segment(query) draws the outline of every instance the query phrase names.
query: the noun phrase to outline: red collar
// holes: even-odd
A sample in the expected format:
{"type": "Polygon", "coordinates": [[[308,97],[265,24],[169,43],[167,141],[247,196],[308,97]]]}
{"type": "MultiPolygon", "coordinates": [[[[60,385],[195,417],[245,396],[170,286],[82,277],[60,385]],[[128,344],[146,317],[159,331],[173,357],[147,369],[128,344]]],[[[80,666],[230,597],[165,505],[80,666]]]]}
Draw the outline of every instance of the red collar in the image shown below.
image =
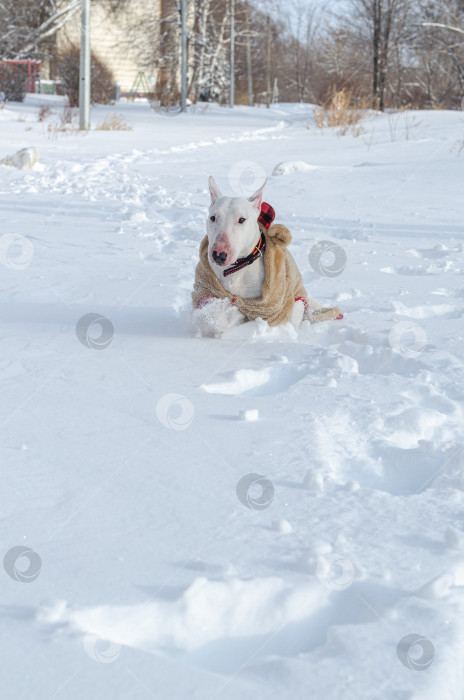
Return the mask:
{"type": "MultiPolygon", "coordinates": [[[[233,265],[223,272],[223,276],[227,276],[251,264],[259,257],[265,253],[266,241],[263,232],[257,245],[250,254],[246,257],[238,259],[233,265]]],[[[265,202],[263,202],[261,206],[261,211],[258,219],[259,223],[267,229],[270,227],[275,217],[275,212],[272,206],[265,202]]]]}
{"type": "Polygon", "coordinates": [[[249,255],[243,258],[239,258],[233,265],[223,272],[224,277],[229,275],[247,266],[252,264],[255,260],[263,255],[266,247],[266,241],[263,233],[262,232],[258,243],[253,250],[249,255]]]}

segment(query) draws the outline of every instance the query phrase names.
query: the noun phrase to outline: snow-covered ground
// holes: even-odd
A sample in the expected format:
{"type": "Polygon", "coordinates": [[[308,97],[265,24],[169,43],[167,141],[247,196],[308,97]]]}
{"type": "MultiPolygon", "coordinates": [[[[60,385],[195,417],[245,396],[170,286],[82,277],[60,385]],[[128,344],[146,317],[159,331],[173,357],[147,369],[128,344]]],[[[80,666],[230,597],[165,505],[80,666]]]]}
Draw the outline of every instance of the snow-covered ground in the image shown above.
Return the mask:
{"type": "Polygon", "coordinates": [[[161,116],[142,103],[92,110],[93,125],[114,113],[123,114],[133,130],[62,134],[54,128],[63,107],[59,99],[47,99],[53,111],[43,123],[37,120],[40,99],[29,97],[25,105],[8,104],[0,112],[0,159],[26,146],[40,149],[40,161],[31,172],[0,166],[1,520],[1,696],[10,699],[252,700],[277,699],[427,700],[464,698],[464,531],[463,340],[464,288],[463,155],[457,155],[464,134],[464,114],[438,111],[369,116],[359,139],[316,128],[309,105],[276,105],[271,109],[202,107],[187,115],[161,116]],[[346,319],[313,326],[272,329],[259,320],[235,329],[221,339],[195,338],[189,324],[190,293],[208,205],[207,177],[213,173],[225,194],[250,195],[268,175],[265,197],[293,234],[292,250],[311,295],[324,304],[341,306],[346,319]]]}

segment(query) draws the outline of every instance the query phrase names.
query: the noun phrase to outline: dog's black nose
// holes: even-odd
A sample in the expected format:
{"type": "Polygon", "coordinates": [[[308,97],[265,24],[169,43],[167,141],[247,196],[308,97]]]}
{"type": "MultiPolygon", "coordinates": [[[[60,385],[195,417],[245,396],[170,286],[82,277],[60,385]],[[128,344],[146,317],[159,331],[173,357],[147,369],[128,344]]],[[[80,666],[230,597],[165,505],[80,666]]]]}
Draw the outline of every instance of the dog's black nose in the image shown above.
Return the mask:
{"type": "Polygon", "coordinates": [[[220,265],[223,265],[225,262],[227,257],[227,253],[225,252],[217,253],[217,251],[213,251],[212,253],[212,257],[215,262],[220,265]]]}

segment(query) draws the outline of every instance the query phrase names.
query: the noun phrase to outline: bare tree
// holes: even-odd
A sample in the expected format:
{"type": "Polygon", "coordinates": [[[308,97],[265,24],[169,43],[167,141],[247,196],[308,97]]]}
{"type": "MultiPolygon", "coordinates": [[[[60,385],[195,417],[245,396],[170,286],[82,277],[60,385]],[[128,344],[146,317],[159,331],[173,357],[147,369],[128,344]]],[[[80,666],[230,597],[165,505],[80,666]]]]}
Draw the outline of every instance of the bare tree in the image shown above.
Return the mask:
{"type": "Polygon", "coordinates": [[[308,91],[308,87],[311,77],[311,71],[315,46],[318,37],[321,15],[320,11],[302,0],[288,0],[280,9],[286,31],[289,37],[288,47],[291,58],[293,76],[289,77],[296,87],[299,102],[304,102],[308,91]]]}
{"type": "Polygon", "coordinates": [[[54,0],[38,0],[34,2],[30,0],[3,0],[0,4],[0,57],[4,58],[15,59],[27,58],[33,55],[37,56],[40,51],[40,47],[45,41],[59,30],[80,8],[80,0],[71,0],[59,8],[54,0]]]}
{"type": "MultiPolygon", "coordinates": [[[[39,57],[47,52],[47,47],[51,39],[81,8],[81,0],[10,0],[0,0],[0,58],[17,59],[39,57]]],[[[128,0],[96,0],[99,4],[103,5],[111,12],[116,12],[125,6],[128,0]]]]}
{"type": "Polygon", "coordinates": [[[419,51],[427,50],[433,58],[435,64],[439,65],[443,90],[443,80],[447,85],[446,93],[453,92],[461,96],[464,92],[464,0],[449,0],[445,3],[437,0],[425,0],[423,7],[422,20],[421,24],[423,31],[418,47],[419,51]]]}
{"type": "MultiPolygon", "coordinates": [[[[195,100],[202,99],[224,99],[229,86],[230,8],[230,3],[225,0],[218,1],[206,0],[196,0],[195,6],[195,21],[190,33],[189,50],[189,63],[190,71],[189,90],[195,100]]],[[[237,9],[237,24],[238,28],[241,17],[237,9]]],[[[241,35],[239,30],[236,35],[239,39],[241,35]]]]}
{"type": "Polygon", "coordinates": [[[409,104],[419,108],[437,106],[457,107],[461,102],[464,91],[464,0],[349,0],[337,14],[326,12],[324,20],[308,46],[298,10],[299,0],[289,0],[282,15],[288,57],[279,64],[279,71],[287,75],[287,84],[296,86],[297,98],[301,99],[303,87],[305,96],[320,102],[335,91],[346,88],[355,96],[368,97],[375,108],[398,107],[409,104]],[[288,73],[290,55],[293,72],[288,73]],[[284,22],[286,11],[292,15],[284,22]]]}
{"type": "Polygon", "coordinates": [[[406,35],[412,4],[411,0],[350,0],[353,13],[354,25],[370,44],[372,72],[372,96],[373,106],[378,109],[383,110],[385,106],[385,93],[390,62],[392,45],[395,44],[397,51],[406,35]]]}

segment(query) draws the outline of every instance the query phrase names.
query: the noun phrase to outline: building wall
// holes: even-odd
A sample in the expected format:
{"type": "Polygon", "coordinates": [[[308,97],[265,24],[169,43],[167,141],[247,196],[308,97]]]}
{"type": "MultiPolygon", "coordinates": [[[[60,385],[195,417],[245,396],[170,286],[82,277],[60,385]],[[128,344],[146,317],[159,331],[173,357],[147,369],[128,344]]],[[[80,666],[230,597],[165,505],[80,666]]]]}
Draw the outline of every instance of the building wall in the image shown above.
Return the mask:
{"type": "MultiPolygon", "coordinates": [[[[150,86],[157,80],[157,70],[154,65],[142,67],[139,55],[142,44],[146,45],[147,39],[147,31],[157,31],[149,23],[160,16],[160,0],[130,0],[128,9],[109,15],[100,5],[92,6],[91,15],[91,50],[108,65],[114,75],[115,81],[120,87],[123,92],[130,90],[139,71],[144,71],[150,86]]],[[[80,45],[81,18],[79,12],[60,30],[57,36],[57,48],[59,52],[70,44],[80,45]]]]}

